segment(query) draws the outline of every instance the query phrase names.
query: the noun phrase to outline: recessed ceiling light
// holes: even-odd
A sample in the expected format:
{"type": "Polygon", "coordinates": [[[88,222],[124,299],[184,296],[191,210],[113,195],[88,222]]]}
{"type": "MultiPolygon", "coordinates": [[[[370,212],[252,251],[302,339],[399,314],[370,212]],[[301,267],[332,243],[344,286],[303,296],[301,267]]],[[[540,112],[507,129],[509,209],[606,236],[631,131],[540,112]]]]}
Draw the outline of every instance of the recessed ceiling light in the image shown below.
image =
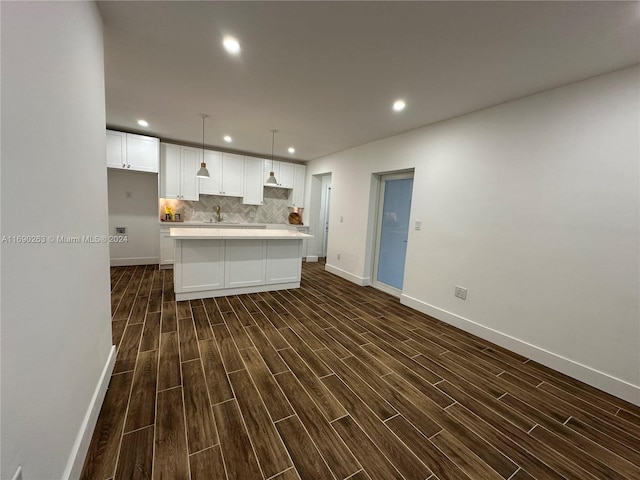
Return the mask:
{"type": "Polygon", "coordinates": [[[233,55],[236,55],[240,53],[240,44],[235,38],[228,36],[223,39],[223,45],[227,52],[233,55]]]}
{"type": "Polygon", "coordinates": [[[291,147],[289,147],[288,150],[289,153],[291,154],[295,153],[295,148],[291,147]]]}
{"type": "Polygon", "coordinates": [[[224,141],[228,143],[231,143],[233,138],[228,135],[227,135],[223,137],[224,141]]]}
{"type": "Polygon", "coordinates": [[[406,106],[405,102],[402,100],[396,100],[393,105],[393,110],[398,112],[404,110],[406,106]]]}
{"type": "Polygon", "coordinates": [[[144,127],[148,127],[149,125],[149,123],[145,120],[141,119],[137,121],[138,125],[144,127]]]}

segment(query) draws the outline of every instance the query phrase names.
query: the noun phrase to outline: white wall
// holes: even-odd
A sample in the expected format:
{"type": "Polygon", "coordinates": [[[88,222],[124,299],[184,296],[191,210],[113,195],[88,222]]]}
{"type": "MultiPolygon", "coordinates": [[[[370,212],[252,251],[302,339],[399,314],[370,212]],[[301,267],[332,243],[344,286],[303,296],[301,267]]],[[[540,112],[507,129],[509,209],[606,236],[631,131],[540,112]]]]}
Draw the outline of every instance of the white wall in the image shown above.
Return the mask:
{"type": "MultiPolygon", "coordinates": [[[[2,133],[1,235],[107,235],[107,181],[105,165],[105,111],[102,22],[94,2],[1,2],[2,133]]],[[[109,252],[107,244],[61,244],[48,240],[46,244],[2,244],[1,303],[2,332],[1,345],[2,408],[0,422],[2,449],[1,479],[11,479],[20,464],[25,479],[77,478],[97,412],[110,372],[109,367],[112,358],[109,289],[109,252]]]]}
{"type": "Polygon", "coordinates": [[[402,302],[525,355],[640,405],[640,185],[640,70],[637,66],[542,93],[312,161],[308,165],[308,175],[332,171],[331,230],[327,269],[364,285],[370,281],[371,257],[363,253],[372,245],[371,174],[415,167],[411,221],[422,220],[422,231],[410,230],[402,302]],[[455,284],[469,288],[466,302],[453,296],[455,284]]]}
{"type": "Polygon", "coordinates": [[[108,174],[108,197],[109,229],[110,235],[116,235],[115,226],[125,226],[127,230],[127,243],[111,243],[110,248],[111,265],[130,265],[153,264],[159,263],[159,227],[158,204],[158,176],[154,174],[109,169],[108,174]]]}

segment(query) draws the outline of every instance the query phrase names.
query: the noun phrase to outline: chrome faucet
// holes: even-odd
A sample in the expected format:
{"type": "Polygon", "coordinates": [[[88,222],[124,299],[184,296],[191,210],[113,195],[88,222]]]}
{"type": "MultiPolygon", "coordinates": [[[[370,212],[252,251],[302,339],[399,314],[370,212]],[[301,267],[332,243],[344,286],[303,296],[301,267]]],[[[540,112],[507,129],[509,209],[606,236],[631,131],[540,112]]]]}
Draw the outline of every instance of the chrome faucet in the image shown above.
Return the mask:
{"type": "Polygon", "coordinates": [[[219,223],[223,221],[223,218],[221,214],[221,209],[220,205],[217,205],[216,208],[216,219],[217,223],[219,223]]]}

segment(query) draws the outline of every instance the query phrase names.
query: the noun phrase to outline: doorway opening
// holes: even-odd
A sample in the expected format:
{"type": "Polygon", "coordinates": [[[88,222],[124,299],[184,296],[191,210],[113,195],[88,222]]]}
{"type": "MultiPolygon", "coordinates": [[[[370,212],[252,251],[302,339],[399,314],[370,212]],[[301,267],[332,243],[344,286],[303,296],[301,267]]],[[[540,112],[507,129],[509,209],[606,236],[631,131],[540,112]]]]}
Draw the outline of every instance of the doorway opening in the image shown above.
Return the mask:
{"type": "Polygon", "coordinates": [[[310,200],[310,216],[309,214],[310,232],[315,237],[310,240],[307,256],[307,262],[313,262],[322,259],[326,259],[329,242],[329,227],[331,196],[331,173],[325,173],[312,176],[310,200]]]}

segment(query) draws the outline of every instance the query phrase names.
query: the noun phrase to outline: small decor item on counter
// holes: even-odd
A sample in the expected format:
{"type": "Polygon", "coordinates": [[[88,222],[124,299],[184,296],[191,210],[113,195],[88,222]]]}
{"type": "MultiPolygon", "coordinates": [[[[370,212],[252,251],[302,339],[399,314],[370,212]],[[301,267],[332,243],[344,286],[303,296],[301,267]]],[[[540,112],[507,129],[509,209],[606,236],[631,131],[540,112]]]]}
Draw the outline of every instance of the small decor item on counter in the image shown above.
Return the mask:
{"type": "Polygon", "coordinates": [[[292,212],[291,214],[290,212],[288,219],[290,224],[295,225],[303,225],[302,219],[298,212],[292,212]]]}
{"type": "Polygon", "coordinates": [[[172,208],[168,206],[166,206],[164,207],[165,213],[165,220],[168,221],[172,221],[174,218],[174,212],[172,208]]]}
{"type": "Polygon", "coordinates": [[[174,220],[177,221],[181,221],[181,214],[179,213],[175,213],[174,216],[174,220]]]}

